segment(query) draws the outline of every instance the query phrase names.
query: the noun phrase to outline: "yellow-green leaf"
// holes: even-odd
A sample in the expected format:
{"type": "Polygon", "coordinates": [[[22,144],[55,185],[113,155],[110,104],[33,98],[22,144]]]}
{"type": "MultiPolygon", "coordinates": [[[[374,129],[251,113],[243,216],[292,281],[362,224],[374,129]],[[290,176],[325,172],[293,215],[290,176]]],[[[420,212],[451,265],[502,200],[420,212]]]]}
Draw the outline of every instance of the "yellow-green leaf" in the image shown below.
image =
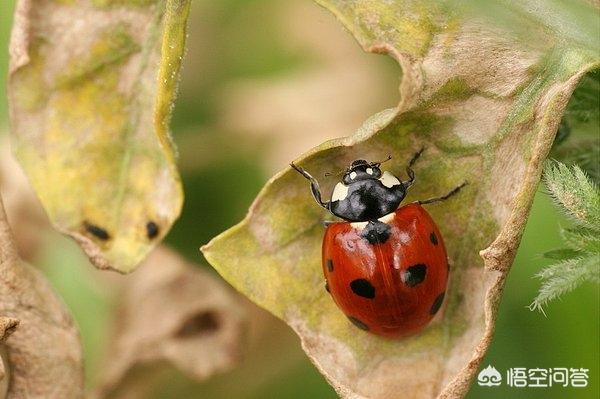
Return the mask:
{"type": "Polygon", "coordinates": [[[131,271],[168,231],[180,212],[183,195],[179,176],[174,163],[174,148],[169,135],[168,124],[184,47],[186,22],[190,0],[45,1],[37,0],[20,0],[17,4],[10,48],[9,95],[13,148],[55,227],[76,239],[97,267],[125,272],[131,271]]]}
{"type": "MultiPolygon", "coordinates": [[[[400,176],[412,154],[423,145],[427,149],[416,165],[417,180],[406,202],[441,195],[466,179],[470,183],[456,198],[427,207],[443,233],[448,250],[451,272],[446,303],[434,321],[418,335],[402,340],[384,339],[356,329],[336,307],[324,288],[320,254],[325,212],[312,201],[307,181],[288,167],[266,183],[243,222],[218,236],[202,249],[207,259],[230,283],[254,301],[286,321],[298,333],[309,357],[342,396],[356,398],[402,398],[461,397],[465,395],[492,338],[500,295],[518,245],[546,157],[570,94],[585,71],[599,66],[597,9],[587,2],[538,1],[517,3],[505,1],[472,2],[472,7],[453,1],[320,0],[316,1],[334,13],[366,51],[394,56],[402,68],[399,106],[373,116],[353,136],[324,143],[294,161],[316,176],[345,169],[353,159],[380,160],[391,154],[393,160],[383,165],[400,176]]],[[[329,195],[336,178],[322,178],[322,186],[329,195]]]]}

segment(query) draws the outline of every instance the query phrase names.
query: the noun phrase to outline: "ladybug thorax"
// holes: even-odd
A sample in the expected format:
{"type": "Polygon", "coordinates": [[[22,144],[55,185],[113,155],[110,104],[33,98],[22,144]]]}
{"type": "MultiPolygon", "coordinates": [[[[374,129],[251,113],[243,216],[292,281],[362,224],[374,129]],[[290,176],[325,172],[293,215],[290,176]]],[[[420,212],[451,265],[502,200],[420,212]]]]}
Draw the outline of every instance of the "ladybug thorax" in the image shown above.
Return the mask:
{"type": "Polygon", "coordinates": [[[329,207],[331,212],[342,219],[353,222],[363,222],[378,219],[396,210],[406,195],[406,188],[399,179],[388,171],[382,173],[379,167],[362,160],[353,161],[351,166],[346,172],[341,182],[336,185],[333,191],[329,207]]]}

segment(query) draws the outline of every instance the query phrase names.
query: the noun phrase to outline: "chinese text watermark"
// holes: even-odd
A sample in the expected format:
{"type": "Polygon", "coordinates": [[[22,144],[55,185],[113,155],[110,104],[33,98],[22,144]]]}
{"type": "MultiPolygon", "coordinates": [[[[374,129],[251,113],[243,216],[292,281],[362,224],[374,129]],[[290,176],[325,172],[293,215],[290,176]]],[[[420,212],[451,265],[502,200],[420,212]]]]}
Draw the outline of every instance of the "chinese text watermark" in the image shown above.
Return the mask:
{"type": "MultiPolygon", "coordinates": [[[[508,386],[518,388],[545,388],[555,386],[582,388],[588,387],[589,369],[583,368],[535,368],[515,367],[507,369],[504,375],[504,383],[508,386]]],[[[478,374],[477,381],[480,386],[492,387],[502,385],[503,381],[503,374],[498,371],[495,367],[489,365],[478,374]]]]}

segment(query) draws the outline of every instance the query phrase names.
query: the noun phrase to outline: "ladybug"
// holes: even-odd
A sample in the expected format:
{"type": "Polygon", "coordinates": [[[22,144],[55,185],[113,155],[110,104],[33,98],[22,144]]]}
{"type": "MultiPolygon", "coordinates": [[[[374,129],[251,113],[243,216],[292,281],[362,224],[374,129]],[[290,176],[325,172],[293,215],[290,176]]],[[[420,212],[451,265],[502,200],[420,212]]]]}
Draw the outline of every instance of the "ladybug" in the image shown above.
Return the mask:
{"type": "Polygon", "coordinates": [[[458,186],[444,196],[415,202],[399,207],[416,177],[412,167],[422,153],[422,148],[411,159],[406,169],[408,180],[403,181],[388,171],[382,172],[379,166],[384,162],[368,162],[362,159],[356,160],[345,170],[342,180],[334,188],[330,201],[323,202],[318,181],[302,168],[292,163],[292,167],[310,181],[312,194],[318,204],[344,221],[338,222],[325,222],[326,228],[322,248],[322,266],[325,279],[325,288],[331,295],[336,304],[356,327],[374,334],[391,338],[401,338],[417,333],[427,325],[439,310],[444,300],[449,273],[448,259],[442,236],[434,221],[422,205],[443,201],[458,193],[466,182],[458,186]]]}

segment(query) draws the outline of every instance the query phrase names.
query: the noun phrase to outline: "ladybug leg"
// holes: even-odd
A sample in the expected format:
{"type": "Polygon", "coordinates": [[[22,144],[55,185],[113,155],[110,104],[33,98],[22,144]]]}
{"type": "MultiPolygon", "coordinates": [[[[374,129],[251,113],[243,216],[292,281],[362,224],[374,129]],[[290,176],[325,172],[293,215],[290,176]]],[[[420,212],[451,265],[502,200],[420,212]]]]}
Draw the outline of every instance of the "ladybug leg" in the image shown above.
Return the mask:
{"type": "Polygon", "coordinates": [[[323,202],[319,184],[317,180],[305,170],[301,167],[298,166],[293,163],[289,163],[291,167],[298,172],[308,180],[310,181],[311,185],[311,191],[314,198],[317,203],[324,208],[329,210],[329,202],[323,202]]]}
{"type": "Polygon", "coordinates": [[[419,151],[415,153],[409,162],[408,166],[406,167],[406,171],[409,177],[410,178],[406,181],[402,182],[403,186],[406,188],[410,187],[413,183],[415,179],[415,174],[412,168],[412,167],[419,158],[423,152],[425,148],[423,146],[419,151]]]}
{"type": "Polygon", "coordinates": [[[467,182],[463,182],[448,193],[446,195],[439,197],[432,198],[424,200],[419,200],[415,202],[419,204],[421,205],[425,204],[429,204],[443,201],[453,196],[459,192],[466,184],[467,186],[467,182]]]}
{"type": "Polygon", "coordinates": [[[322,222],[322,223],[325,228],[333,224],[338,223],[335,221],[325,220],[323,221],[322,222]]]}

